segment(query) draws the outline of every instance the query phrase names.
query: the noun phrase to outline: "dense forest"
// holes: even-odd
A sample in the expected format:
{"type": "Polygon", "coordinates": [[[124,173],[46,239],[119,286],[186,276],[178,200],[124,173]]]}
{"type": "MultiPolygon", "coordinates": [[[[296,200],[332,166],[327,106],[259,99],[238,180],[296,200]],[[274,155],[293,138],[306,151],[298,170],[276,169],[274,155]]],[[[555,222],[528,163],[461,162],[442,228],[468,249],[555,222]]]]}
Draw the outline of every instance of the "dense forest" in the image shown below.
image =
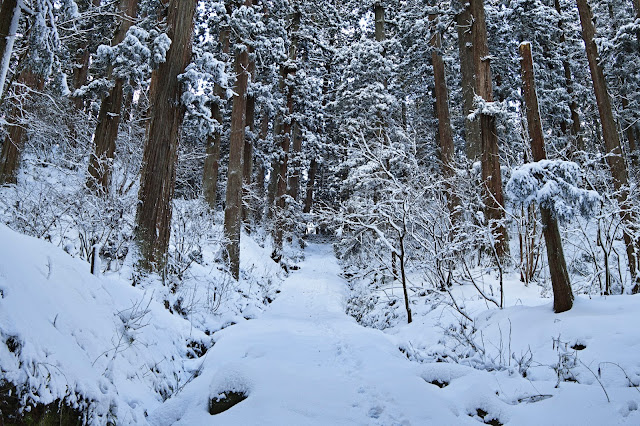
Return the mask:
{"type": "MultiPolygon", "coordinates": [[[[459,328],[445,333],[476,354],[490,351],[474,335],[479,316],[469,298],[499,312],[516,304],[517,292],[531,290],[550,303],[555,314],[572,311],[575,300],[619,296],[626,309],[640,291],[640,0],[62,0],[1,0],[0,15],[0,221],[10,229],[62,249],[99,280],[109,276],[144,291],[125,318],[117,311],[126,331],[145,327],[155,304],[200,331],[182,342],[191,358],[200,358],[213,344],[210,335],[239,321],[221,313],[227,308],[240,318],[251,319],[280,297],[279,283],[304,267],[305,248],[329,244],[348,289],[344,310],[366,328],[385,329],[406,325],[429,314],[424,306],[446,305],[459,328]]],[[[2,319],[3,298],[8,306],[12,287],[0,280],[0,364],[21,360],[15,367],[0,366],[0,422],[25,421],[25,408],[54,402],[80,410],[86,423],[143,423],[142,419],[108,405],[80,386],[50,391],[49,400],[33,388],[32,379],[48,388],[51,371],[22,375],[25,345],[2,319]]],[[[182,390],[190,373],[174,373],[177,384],[153,388],[163,402],[182,390]]],[[[400,355],[414,361],[439,360],[408,344],[398,343],[400,355]]],[[[510,352],[502,363],[502,333],[500,329],[500,362],[483,358],[482,367],[491,372],[516,359],[510,352]]],[[[640,381],[639,364],[621,366],[632,388],[640,381]]],[[[469,415],[489,424],[500,416],[480,408],[469,415]]],[[[556,364],[557,382],[569,378],[566,358],[556,364]]],[[[120,355],[120,342],[108,354],[113,364],[120,355]]],[[[3,230],[9,255],[15,237],[3,230]]],[[[400,424],[395,416],[374,424],[400,424]]],[[[48,255],[48,277],[57,272],[48,255]]]]}

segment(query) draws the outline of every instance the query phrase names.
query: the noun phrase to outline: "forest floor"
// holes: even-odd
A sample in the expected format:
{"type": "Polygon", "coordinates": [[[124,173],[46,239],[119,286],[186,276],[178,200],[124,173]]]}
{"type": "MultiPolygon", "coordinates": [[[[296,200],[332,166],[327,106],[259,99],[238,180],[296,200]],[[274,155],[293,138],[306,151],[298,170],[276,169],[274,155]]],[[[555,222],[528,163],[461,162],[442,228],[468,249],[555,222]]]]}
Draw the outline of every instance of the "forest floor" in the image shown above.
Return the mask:
{"type": "MultiPolygon", "coordinates": [[[[451,291],[474,321],[465,323],[450,305],[412,291],[413,324],[406,324],[399,320],[384,330],[363,326],[345,312],[353,292],[329,244],[310,244],[300,265],[282,283],[273,302],[264,309],[252,308],[251,319],[226,314],[216,320],[193,322],[167,310],[152,288],[133,287],[125,278],[91,276],[86,270],[86,264],[41,240],[22,236],[0,225],[0,288],[0,344],[0,378],[13,383],[29,382],[31,400],[46,405],[63,398],[72,405],[79,395],[92,402],[89,420],[102,425],[107,417],[119,424],[184,425],[472,425],[587,425],[640,424],[640,361],[639,296],[578,297],[572,311],[557,315],[552,312],[550,299],[539,296],[537,290],[507,277],[507,307],[501,310],[479,298],[470,286],[457,286],[451,291]],[[220,414],[210,415],[210,400],[227,398],[233,392],[247,398],[220,414]],[[212,329],[208,326],[223,322],[236,324],[212,329]],[[194,351],[200,345],[206,352],[194,351]]],[[[248,249],[257,271],[270,258],[255,244],[248,249]]],[[[251,299],[251,291],[238,292],[238,300],[251,299]]]]}

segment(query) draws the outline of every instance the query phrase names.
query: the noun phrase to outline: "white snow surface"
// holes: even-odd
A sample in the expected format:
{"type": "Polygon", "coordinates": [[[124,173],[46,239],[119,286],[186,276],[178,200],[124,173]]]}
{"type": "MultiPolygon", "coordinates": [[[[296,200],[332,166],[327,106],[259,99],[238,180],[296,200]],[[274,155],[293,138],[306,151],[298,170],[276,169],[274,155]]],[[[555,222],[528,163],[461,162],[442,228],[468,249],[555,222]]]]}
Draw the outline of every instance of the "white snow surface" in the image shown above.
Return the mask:
{"type": "Polygon", "coordinates": [[[255,312],[255,319],[239,322],[208,337],[182,317],[170,313],[146,291],[126,285],[125,281],[89,275],[88,265],[45,242],[18,234],[0,225],[0,377],[16,383],[30,382],[34,401],[46,404],[65,396],[71,403],[75,392],[92,401],[89,422],[103,425],[108,417],[120,424],[194,425],[477,425],[494,419],[508,425],[640,425],[640,390],[640,365],[639,296],[615,296],[591,299],[578,297],[573,310],[557,315],[552,312],[550,300],[538,297],[535,289],[513,280],[506,280],[507,308],[499,311],[475,297],[471,287],[459,286],[453,289],[474,321],[476,344],[485,346],[485,355],[466,358],[451,347],[451,336],[444,334],[459,320],[449,307],[414,303],[414,323],[396,325],[384,331],[361,326],[345,312],[350,290],[329,245],[310,244],[299,270],[292,272],[282,285],[281,293],[264,312],[255,312]],[[244,392],[248,398],[217,416],[208,414],[209,399],[229,391],[244,392]],[[214,339],[215,343],[202,358],[187,360],[187,341],[214,339]],[[566,372],[578,382],[558,381],[553,367],[561,353],[576,361],[566,372]],[[533,356],[525,377],[518,373],[518,363],[509,355],[520,357],[529,350],[533,356]],[[13,354],[4,343],[10,336],[20,342],[20,349],[13,354]],[[451,353],[446,362],[433,362],[432,354],[451,353]],[[551,342],[560,337],[560,350],[551,342]],[[577,344],[585,346],[579,350],[569,349],[577,344]],[[163,402],[163,392],[172,397],[163,402]]]}

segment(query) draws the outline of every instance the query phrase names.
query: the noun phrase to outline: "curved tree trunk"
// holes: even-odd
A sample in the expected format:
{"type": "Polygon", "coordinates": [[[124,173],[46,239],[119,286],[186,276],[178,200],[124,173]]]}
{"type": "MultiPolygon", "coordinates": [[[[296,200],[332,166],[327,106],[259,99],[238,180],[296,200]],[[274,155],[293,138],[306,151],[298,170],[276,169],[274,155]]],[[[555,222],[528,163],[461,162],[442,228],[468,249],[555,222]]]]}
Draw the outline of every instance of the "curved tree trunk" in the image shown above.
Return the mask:
{"type": "Polygon", "coordinates": [[[15,40],[21,13],[21,9],[18,0],[4,0],[0,7],[0,99],[3,98],[5,83],[13,50],[13,46],[15,40]]]}
{"type": "Polygon", "coordinates": [[[160,271],[165,267],[170,236],[172,212],[172,202],[175,186],[177,154],[179,134],[185,110],[181,103],[182,90],[177,77],[183,73],[192,56],[192,37],[197,0],[170,0],[167,17],[168,35],[172,42],[166,59],[152,75],[150,91],[150,112],[143,156],[143,164],[139,197],[140,202],[137,213],[137,230],[136,235],[141,257],[139,267],[147,271],[160,271]]]}
{"type": "MultiPolygon", "coordinates": [[[[557,222],[549,209],[541,206],[540,208],[550,273],[554,297],[554,312],[559,313],[571,309],[573,302],[573,295],[564,255],[561,238],[557,222]]],[[[528,129],[534,162],[546,159],[543,131],[540,116],[533,67],[533,62],[530,43],[522,43],[520,47],[522,74],[524,104],[528,125],[528,129]]]]}

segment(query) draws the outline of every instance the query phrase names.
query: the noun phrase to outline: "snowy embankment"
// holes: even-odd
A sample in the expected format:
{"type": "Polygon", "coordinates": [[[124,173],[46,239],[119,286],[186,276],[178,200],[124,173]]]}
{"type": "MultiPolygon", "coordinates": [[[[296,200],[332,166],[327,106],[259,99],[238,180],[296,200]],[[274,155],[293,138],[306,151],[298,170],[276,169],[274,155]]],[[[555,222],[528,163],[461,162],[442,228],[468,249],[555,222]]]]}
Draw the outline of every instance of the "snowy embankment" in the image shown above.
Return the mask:
{"type": "Polygon", "coordinates": [[[83,415],[84,421],[94,424],[146,424],[147,415],[197,375],[202,362],[198,357],[213,343],[210,334],[233,323],[245,321],[248,315],[256,315],[264,308],[262,299],[277,291],[276,264],[271,268],[263,263],[269,252],[248,239],[244,242],[243,273],[246,278],[242,285],[232,289],[223,281],[228,279],[213,262],[193,265],[190,274],[175,291],[150,276],[134,288],[131,284],[131,268],[99,277],[90,274],[87,262],[74,258],[50,243],[19,234],[0,224],[0,373],[0,422],[14,423],[12,417],[18,408],[26,406],[25,417],[34,406],[42,416],[42,407],[52,404],[54,414],[61,401],[83,415]],[[268,288],[255,283],[260,279],[271,283],[268,288]],[[180,301],[181,312],[176,312],[174,300],[180,301]]]}
{"type": "Polygon", "coordinates": [[[24,390],[23,398],[33,404],[48,404],[61,399],[87,413],[90,421],[100,425],[111,419],[119,424],[143,423],[147,410],[160,404],[164,395],[170,395],[192,375],[197,365],[187,358],[189,342],[206,340],[207,336],[201,331],[192,328],[187,320],[168,312],[151,294],[121,281],[98,278],[88,273],[88,265],[46,242],[15,233],[4,226],[0,226],[0,302],[0,339],[4,344],[0,344],[0,378],[24,390]]]}

